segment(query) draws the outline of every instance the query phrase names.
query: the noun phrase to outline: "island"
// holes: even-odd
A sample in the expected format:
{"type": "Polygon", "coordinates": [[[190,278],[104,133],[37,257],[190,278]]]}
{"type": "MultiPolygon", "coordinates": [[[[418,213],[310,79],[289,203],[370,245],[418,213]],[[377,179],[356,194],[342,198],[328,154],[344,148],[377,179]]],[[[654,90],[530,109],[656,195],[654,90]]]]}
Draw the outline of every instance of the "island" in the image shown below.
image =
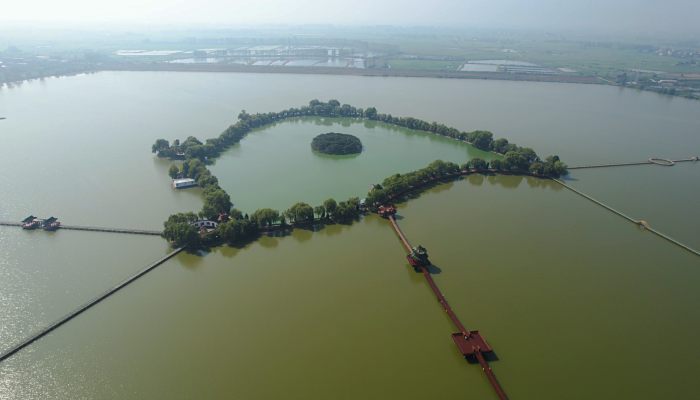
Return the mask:
{"type": "Polygon", "coordinates": [[[257,239],[262,233],[320,224],[350,224],[359,219],[361,214],[378,210],[380,206],[398,201],[408,194],[417,194],[436,184],[461,178],[474,173],[491,174],[526,175],[541,178],[557,178],[568,173],[566,164],[555,154],[541,159],[532,148],[515,145],[504,138],[493,139],[493,132],[480,130],[465,132],[440,123],[432,123],[412,117],[396,117],[378,112],[373,106],[364,109],[341,103],[334,99],[324,102],[314,99],[304,106],[275,112],[250,114],[243,110],[238,116],[238,120],[227,128],[217,137],[201,140],[191,136],[182,141],[176,140],[157,139],[150,149],[159,157],[179,162],[168,169],[171,177],[194,179],[203,192],[203,207],[199,213],[189,212],[172,214],[164,223],[163,237],[174,247],[207,248],[223,244],[244,245],[257,239]],[[420,170],[389,176],[379,184],[373,184],[364,201],[355,196],[341,202],[331,198],[315,206],[300,201],[284,211],[261,208],[248,215],[235,208],[228,193],[219,184],[218,178],[206,167],[226,150],[257,129],[287,119],[305,116],[353,118],[362,121],[373,121],[418,130],[468,143],[478,149],[491,152],[495,157],[489,161],[474,157],[462,165],[447,161],[436,160],[420,170]]]}
{"type": "Polygon", "coordinates": [[[362,150],[363,147],[361,141],[355,136],[347,134],[332,132],[317,135],[311,142],[311,148],[315,151],[325,154],[336,155],[344,155],[359,154],[362,150]]]}

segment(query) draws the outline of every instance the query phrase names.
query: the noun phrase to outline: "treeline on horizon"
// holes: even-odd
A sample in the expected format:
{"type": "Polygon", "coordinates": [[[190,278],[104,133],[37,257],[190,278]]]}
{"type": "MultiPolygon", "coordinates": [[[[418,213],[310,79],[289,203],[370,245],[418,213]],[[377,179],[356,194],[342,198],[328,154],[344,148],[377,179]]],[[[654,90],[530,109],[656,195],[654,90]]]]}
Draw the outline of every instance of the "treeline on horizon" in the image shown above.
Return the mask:
{"type": "Polygon", "coordinates": [[[371,189],[367,196],[367,203],[370,207],[393,200],[402,194],[433,181],[456,176],[462,171],[524,173],[557,177],[566,173],[566,165],[555,155],[542,161],[531,148],[520,148],[504,139],[493,140],[493,133],[486,131],[461,132],[454,128],[409,117],[394,117],[388,114],[378,114],[374,106],[363,110],[334,100],[325,103],[313,99],[307,106],[285,110],[281,112],[249,114],[243,111],[239,114],[237,122],[226,129],[218,138],[208,139],[203,143],[191,135],[183,143],[176,139],[172,145],[165,139],[157,139],[151,150],[160,157],[183,161],[181,166],[171,165],[169,173],[172,178],[185,177],[194,179],[203,190],[203,207],[199,213],[188,212],[171,215],[165,223],[163,236],[177,247],[184,245],[195,246],[220,243],[241,244],[249,242],[258,237],[260,232],[273,227],[300,226],[311,224],[319,220],[329,223],[348,223],[360,216],[360,199],[355,197],[340,202],[330,199],[315,207],[303,202],[297,203],[283,212],[268,208],[259,209],[249,216],[234,208],[229,195],[220,186],[218,180],[207,167],[207,163],[218,156],[229,147],[238,142],[252,130],[288,118],[304,116],[351,117],[379,121],[413,129],[425,130],[433,133],[466,141],[483,150],[489,150],[504,155],[503,159],[485,160],[475,158],[461,166],[454,163],[437,160],[425,168],[410,173],[393,175],[371,189]],[[200,219],[215,220],[224,215],[228,216],[217,227],[212,234],[202,237],[192,223],[200,219]]]}

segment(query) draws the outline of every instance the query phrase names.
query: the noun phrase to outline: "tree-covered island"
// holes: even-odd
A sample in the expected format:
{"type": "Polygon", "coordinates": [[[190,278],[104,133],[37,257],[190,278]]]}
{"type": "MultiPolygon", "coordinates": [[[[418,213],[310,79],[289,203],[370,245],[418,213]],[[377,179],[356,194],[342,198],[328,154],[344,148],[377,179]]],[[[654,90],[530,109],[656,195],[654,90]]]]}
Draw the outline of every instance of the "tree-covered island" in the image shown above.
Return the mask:
{"type": "Polygon", "coordinates": [[[336,155],[345,155],[358,154],[362,151],[363,147],[360,139],[352,135],[334,132],[330,132],[315,136],[311,143],[311,148],[315,151],[325,154],[336,155]]]}
{"type": "Polygon", "coordinates": [[[203,142],[191,136],[184,141],[175,140],[171,143],[164,139],[157,139],[151,150],[160,157],[175,160],[183,160],[181,166],[173,165],[169,171],[170,176],[193,178],[203,190],[204,205],[198,214],[190,212],[171,215],[165,223],[164,237],[177,247],[185,245],[194,247],[222,244],[244,244],[256,239],[261,233],[272,230],[287,229],[294,226],[307,226],[316,223],[349,223],[357,219],[364,210],[371,210],[383,203],[395,201],[405,194],[419,192],[433,184],[473,173],[497,173],[527,175],[545,178],[554,178],[567,174],[567,166],[555,155],[541,159],[533,149],[516,145],[503,138],[494,139],[491,132],[481,130],[466,132],[435,122],[429,122],[410,117],[395,117],[389,114],[380,114],[373,106],[363,110],[331,99],[326,103],[313,99],[308,106],[287,109],[280,112],[249,114],[242,110],[237,121],[216,138],[207,139],[203,142]],[[341,117],[375,121],[428,132],[466,142],[481,150],[494,152],[500,157],[490,161],[474,158],[463,165],[437,160],[424,168],[410,173],[393,175],[373,187],[367,195],[366,206],[362,207],[360,199],[355,197],[339,202],[330,198],[322,204],[315,206],[299,202],[283,212],[267,208],[259,209],[249,215],[234,208],[229,195],[218,185],[218,181],[206,165],[253,130],[286,119],[304,116],[341,117]],[[216,228],[201,232],[194,224],[203,220],[216,222],[216,228]]]}

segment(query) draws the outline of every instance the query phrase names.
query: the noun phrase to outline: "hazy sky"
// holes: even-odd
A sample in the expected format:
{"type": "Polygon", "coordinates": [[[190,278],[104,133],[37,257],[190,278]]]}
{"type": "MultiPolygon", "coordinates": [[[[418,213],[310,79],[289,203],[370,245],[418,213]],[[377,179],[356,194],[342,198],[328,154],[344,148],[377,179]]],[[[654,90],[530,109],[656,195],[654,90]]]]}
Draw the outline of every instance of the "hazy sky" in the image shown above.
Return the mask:
{"type": "Polygon", "coordinates": [[[700,35],[700,0],[294,0],[290,1],[282,0],[3,0],[0,9],[0,22],[41,21],[56,23],[75,22],[94,24],[104,23],[159,24],[208,24],[229,26],[263,24],[326,24],[353,25],[362,24],[448,26],[476,27],[561,29],[651,32],[670,32],[700,35]]]}

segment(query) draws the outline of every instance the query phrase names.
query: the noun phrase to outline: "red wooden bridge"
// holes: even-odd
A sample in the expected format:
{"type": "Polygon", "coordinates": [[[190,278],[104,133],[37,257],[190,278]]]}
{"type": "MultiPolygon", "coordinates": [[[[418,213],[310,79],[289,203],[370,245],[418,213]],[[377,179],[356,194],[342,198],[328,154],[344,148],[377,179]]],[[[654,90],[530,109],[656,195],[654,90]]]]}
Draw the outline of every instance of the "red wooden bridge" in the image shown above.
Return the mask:
{"type": "MultiPolygon", "coordinates": [[[[493,352],[492,348],[481,335],[478,331],[472,331],[467,329],[461,322],[434,281],[428,269],[428,265],[420,265],[419,268],[442,307],[448,315],[453,324],[460,331],[452,334],[452,338],[459,350],[465,357],[474,358],[478,361],[488,380],[498,396],[502,400],[507,399],[507,395],[500,385],[495,375],[483,354],[493,352]]],[[[392,212],[383,215],[390,221],[393,228],[400,239],[404,247],[409,254],[414,251],[414,249],[401,230],[396,221],[392,212]]]]}

